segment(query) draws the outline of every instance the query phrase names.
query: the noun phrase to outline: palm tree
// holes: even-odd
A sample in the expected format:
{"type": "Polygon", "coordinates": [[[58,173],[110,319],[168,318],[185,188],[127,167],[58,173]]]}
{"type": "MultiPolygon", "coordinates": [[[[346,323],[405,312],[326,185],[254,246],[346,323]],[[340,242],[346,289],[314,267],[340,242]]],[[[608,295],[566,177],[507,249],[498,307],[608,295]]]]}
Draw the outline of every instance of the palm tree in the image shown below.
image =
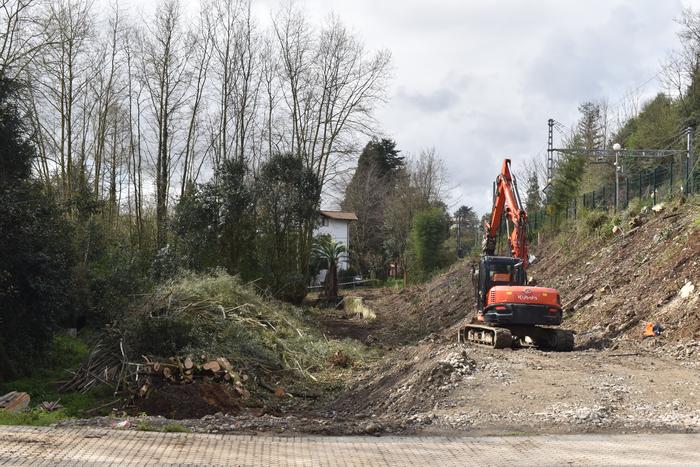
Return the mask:
{"type": "Polygon", "coordinates": [[[337,266],[342,256],[348,251],[344,244],[335,241],[327,234],[316,237],[313,252],[314,256],[319,259],[326,262],[328,267],[328,274],[326,280],[326,292],[328,297],[337,297],[338,293],[337,266]]]}

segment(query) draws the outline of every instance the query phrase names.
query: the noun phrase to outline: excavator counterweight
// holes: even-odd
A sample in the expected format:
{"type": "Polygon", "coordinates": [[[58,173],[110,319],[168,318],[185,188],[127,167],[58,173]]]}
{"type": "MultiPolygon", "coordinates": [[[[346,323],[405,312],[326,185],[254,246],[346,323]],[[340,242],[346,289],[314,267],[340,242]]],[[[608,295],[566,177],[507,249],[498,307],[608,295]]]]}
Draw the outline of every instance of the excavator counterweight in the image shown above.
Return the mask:
{"type": "Polygon", "coordinates": [[[458,339],[462,342],[467,341],[499,348],[510,347],[515,344],[531,346],[561,351],[573,350],[574,341],[573,332],[554,328],[562,323],[562,312],[560,295],[555,288],[529,286],[526,271],[529,261],[526,236],[527,214],[521,204],[515,178],[511,172],[509,159],[505,159],[497,179],[494,203],[489,220],[485,224],[483,247],[478,269],[471,271],[476,301],[476,314],[471,323],[459,328],[458,339]],[[507,233],[509,256],[496,256],[495,251],[504,216],[507,233]]]}

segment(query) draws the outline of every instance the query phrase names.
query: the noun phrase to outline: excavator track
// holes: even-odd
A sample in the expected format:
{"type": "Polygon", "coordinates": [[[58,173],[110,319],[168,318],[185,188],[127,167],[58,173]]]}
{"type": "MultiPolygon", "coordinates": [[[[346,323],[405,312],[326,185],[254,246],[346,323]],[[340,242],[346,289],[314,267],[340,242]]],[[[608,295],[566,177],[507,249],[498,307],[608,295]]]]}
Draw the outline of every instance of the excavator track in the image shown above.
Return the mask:
{"type": "Polygon", "coordinates": [[[514,345],[532,347],[540,349],[561,352],[573,351],[574,345],[574,334],[569,330],[545,328],[533,326],[518,326],[513,329],[475,324],[469,324],[458,330],[458,342],[470,342],[498,349],[508,348],[514,345]]]}
{"type": "Polygon", "coordinates": [[[507,348],[513,346],[513,337],[511,333],[508,329],[481,325],[470,324],[460,329],[458,339],[461,342],[472,342],[477,344],[489,346],[496,349],[507,348]]]}
{"type": "Polygon", "coordinates": [[[559,329],[554,329],[556,330],[552,330],[554,335],[552,345],[551,346],[552,350],[565,352],[572,351],[574,347],[574,336],[571,331],[559,329]]]}

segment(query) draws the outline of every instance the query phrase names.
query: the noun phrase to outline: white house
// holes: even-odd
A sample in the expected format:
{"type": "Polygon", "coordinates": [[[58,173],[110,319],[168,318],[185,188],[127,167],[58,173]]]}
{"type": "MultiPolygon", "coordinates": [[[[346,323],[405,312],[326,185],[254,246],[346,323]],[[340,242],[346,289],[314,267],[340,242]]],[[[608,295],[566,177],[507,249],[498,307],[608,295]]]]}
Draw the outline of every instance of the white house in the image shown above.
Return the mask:
{"type": "MultiPolygon", "coordinates": [[[[325,234],[330,235],[333,240],[339,243],[343,243],[349,251],[350,248],[350,241],[349,230],[350,222],[355,221],[358,219],[355,213],[351,212],[333,211],[327,211],[321,210],[319,223],[314,232],[314,236],[325,234]]],[[[338,265],[338,270],[347,270],[350,264],[349,260],[349,256],[346,252],[341,258],[338,265]]]]}

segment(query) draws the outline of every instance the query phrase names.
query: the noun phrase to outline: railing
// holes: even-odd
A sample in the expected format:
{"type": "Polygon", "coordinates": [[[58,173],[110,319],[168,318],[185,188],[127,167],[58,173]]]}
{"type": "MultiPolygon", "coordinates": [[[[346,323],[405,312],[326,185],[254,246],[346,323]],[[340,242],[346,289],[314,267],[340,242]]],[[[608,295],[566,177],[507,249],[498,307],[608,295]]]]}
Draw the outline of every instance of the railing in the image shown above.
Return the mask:
{"type": "MultiPolygon", "coordinates": [[[[340,288],[352,288],[354,289],[358,287],[364,287],[370,283],[377,283],[382,282],[378,279],[366,279],[364,280],[347,282],[339,283],[338,286],[340,288]],[[351,285],[353,287],[347,287],[351,285]]],[[[326,287],[326,286],[322,284],[320,285],[308,286],[307,290],[311,291],[313,290],[322,289],[326,287]]]]}

